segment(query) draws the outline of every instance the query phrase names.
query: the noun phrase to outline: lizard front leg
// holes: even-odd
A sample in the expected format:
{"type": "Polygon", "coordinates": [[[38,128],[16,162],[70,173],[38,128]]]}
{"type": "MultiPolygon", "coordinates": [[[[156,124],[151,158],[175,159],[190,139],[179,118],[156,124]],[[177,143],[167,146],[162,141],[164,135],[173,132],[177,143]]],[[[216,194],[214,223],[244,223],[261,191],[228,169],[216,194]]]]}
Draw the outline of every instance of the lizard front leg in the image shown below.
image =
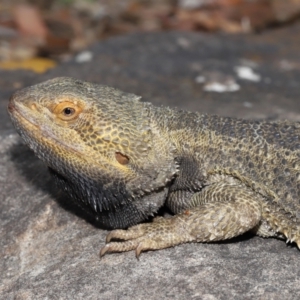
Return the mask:
{"type": "Polygon", "coordinates": [[[261,205],[259,201],[251,190],[239,185],[216,184],[206,188],[202,191],[194,195],[191,200],[191,205],[197,205],[185,211],[170,218],[157,217],[152,223],[146,223],[134,226],[126,230],[115,230],[109,233],[106,240],[107,244],[100,250],[100,257],[109,252],[121,252],[135,249],[137,258],[142,251],[161,249],[188,242],[205,242],[225,240],[239,235],[255,227],[261,221],[261,205]],[[119,242],[110,242],[115,239],[124,240],[119,242]]]}

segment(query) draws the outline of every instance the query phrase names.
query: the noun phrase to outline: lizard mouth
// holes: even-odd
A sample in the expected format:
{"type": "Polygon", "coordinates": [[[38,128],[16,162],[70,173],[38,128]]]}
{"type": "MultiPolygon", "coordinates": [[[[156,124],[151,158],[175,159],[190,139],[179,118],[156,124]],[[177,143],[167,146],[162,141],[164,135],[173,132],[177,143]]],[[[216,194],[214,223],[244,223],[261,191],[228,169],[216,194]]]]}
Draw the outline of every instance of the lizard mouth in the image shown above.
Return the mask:
{"type": "Polygon", "coordinates": [[[67,151],[71,151],[78,156],[82,157],[81,156],[82,153],[77,149],[68,145],[54,136],[55,135],[50,133],[52,132],[48,130],[42,126],[40,126],[30,118],[29,118],[22,113],[22,110],[16,105],[11,101],[8,106],[8,110],[17,124],[16,123],[18,130],[22,135],[26,132],[30,132],[31,139],[39,140],[43,140],[49,143],[59,145],[59,147],[67,149],[67,151]]]}
{"type": "Polygon", "coordinates": [[[10,101],[8,105],[8,111],[14,120],[20,123],[22,127],[25,126],[29,126],[35,128],[37,129],[35,130],[40,130],[40,128],[38,125],[31,121],[22,113],[20,108],[16,104],[11,101],[10,101]]]}
{"type": "MultiPolygon", "coordinates": [[[[41,150],[36,150],[36,144],[44,145],[45,149],[49,148],[49,144],[52,149],[61,149],[69,154],[67,156],[73,155],[77,161],[80,161],[82,165],[88,165],[88,161],[84,154],[84,150],[80,149],[80,145],[75,143],[71,144],[66,143],[63,138],[60,139],[43,123],[40,125],[34,118],[22,111],[22,107],[18,107],[18,103],[13,103],[11,100],[8,106],[8,110],[12,117],[14,125],[19,133],[22,137],[26,136],[25,140],[28,146],[39,156],[41,150]]],[[[41,159],[45,161],[48,166],[49,164],[45,154],[48,151],[44,151],[41,159]]],[[[95,167],[97,164],[99,169],[103,169],[103,166],[98,164],[97,162],[94,162],[95,167]]],[[[62,157],[59,152],[57,158],[62,157]]]]}
{"type": "Polygon", "coordinates": [[[11,100],[8,105],[8,110],[10,114],[14,114],[12,113],[14,112],[16,108],[13,102],[11,100]]]}

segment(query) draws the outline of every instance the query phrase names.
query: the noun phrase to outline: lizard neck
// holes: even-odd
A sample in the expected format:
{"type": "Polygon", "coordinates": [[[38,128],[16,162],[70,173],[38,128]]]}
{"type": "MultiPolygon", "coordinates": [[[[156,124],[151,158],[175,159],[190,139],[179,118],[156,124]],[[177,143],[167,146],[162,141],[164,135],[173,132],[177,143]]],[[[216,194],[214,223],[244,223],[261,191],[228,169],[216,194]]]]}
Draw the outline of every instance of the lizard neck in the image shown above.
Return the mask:
{"type": "Polygon", "coordinates": [[[173,145],[174,150],[174,155],[178,157],[185,156],[190,153],[195,153],[197,145],[208,143],[210,132],[212,130],[211,125],[212,121],[211,118],[218,118],[220,117],[203,115],[196,113],[173,109],[163,107],[159,108],[151,106],[150,109],[150,126],[154,135],[163,137],[164,142],[173,145]]]}

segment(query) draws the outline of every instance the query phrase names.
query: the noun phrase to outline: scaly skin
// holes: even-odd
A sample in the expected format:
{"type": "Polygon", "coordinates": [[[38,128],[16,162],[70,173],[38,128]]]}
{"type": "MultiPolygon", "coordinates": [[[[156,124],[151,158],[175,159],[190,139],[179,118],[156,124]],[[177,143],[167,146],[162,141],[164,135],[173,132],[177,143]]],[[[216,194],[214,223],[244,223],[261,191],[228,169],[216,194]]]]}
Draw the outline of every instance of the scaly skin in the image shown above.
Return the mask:
{"type": "Polygon", "coordinates": [[[142,103],[137,96],[108,87],[68,78],[57,78],[17,92],[11,97],[8,109],[16,129],[36,155],[47,164],[58,185],[64,189],[78,205],[94,214],[105,227],[116,229],[107,235],[107,243],[100,251],[101,256],[108,252],[121,252],[135,249],[138,257],[143,250],[165,248],[187,242],[206,242],[223,240],[237,236],[251,230],[264,237],[281,237],[300,246],[300,124],[288,122],[273,123],[241,120],[154,107],[149,103],[142,103]],[[136,225],[152,217],[165,204],[175,215],[170,218],[156,217],[152,222],[136,225]]]}

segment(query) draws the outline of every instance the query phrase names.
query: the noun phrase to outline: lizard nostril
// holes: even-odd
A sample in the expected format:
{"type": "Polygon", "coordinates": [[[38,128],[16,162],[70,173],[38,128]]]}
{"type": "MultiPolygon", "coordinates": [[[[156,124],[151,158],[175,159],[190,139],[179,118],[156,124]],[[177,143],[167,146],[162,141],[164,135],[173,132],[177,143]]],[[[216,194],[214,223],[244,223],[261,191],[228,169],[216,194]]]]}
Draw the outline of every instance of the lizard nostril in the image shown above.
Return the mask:
{"type": "Polygon", "coordinates": [[[35,103],[31,103],[29,106],[32,110],[37,111],[37,105],[35,103]]]}
{"type": "Polygon", "coordinates": [[[8,105],[8,110],[11,114],[15,109],[15,106],[11,100],[8,105]]]}

